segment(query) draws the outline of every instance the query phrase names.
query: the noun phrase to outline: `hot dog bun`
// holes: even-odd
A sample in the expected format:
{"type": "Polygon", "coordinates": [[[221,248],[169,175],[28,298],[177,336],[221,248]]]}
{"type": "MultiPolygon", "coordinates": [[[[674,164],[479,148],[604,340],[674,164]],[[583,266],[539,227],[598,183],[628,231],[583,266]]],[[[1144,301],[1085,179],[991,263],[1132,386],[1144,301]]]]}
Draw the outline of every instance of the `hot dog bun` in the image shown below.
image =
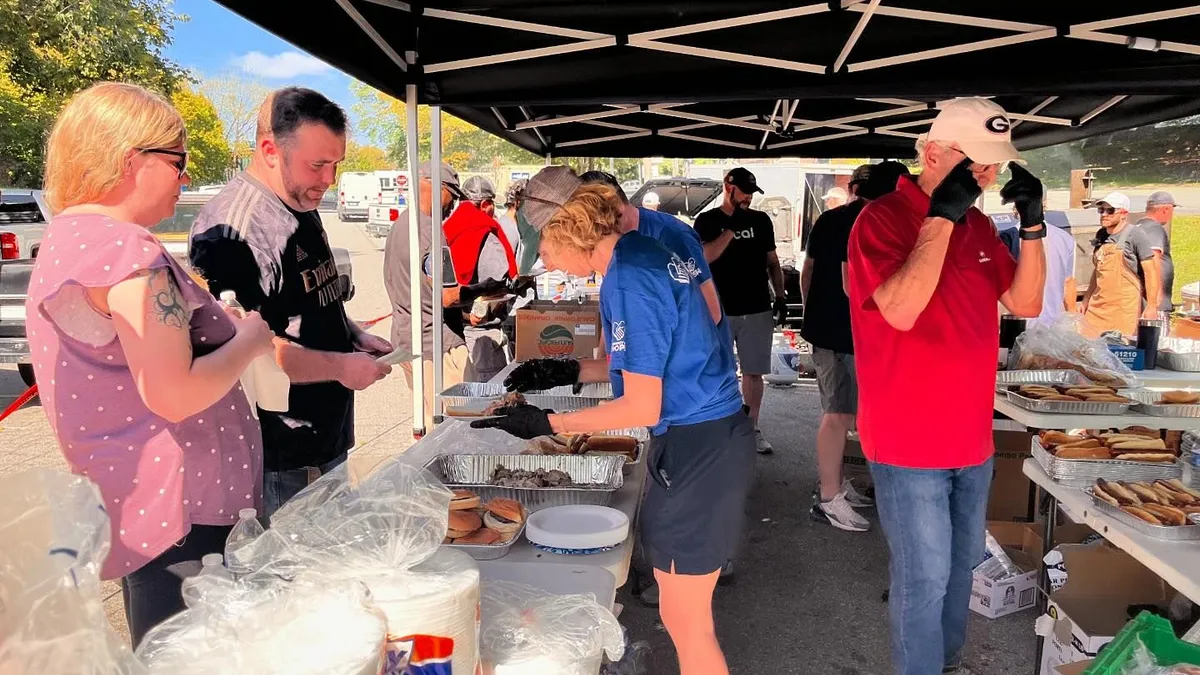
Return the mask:
{"type": "Polygon", "coordinates": [[[1176,458],[1172,453],[1158,453],[1138,452],[1119,454],[1114,453],[1114,459],[1126,461],[1154,462],[1169,463],[1174,462],[1176,458]]]}
{"type": "Polygon", "coordinates": [[[1110,459],[1111,455],[1108,449],[1102,446],[1090,447],[1068,448],[1059,447],[1055,452],[1056,457],[1062,459],[1085,460],[1110,459]]]}
{"type": "Polygon", "coordinates": [[[1125,506],[1121,508],[1126,512],[1148,523],[1156,525],[1162,525],[1163,523],[1155,516],[1149,512],[1139,507],[1133,506],[1125,506]]]}
{"type": "Polygon", "coordinates": [[[1160,451],[1166,449],[1166,445],[1162,438],[1158,439],[1125,440],[1114,443],[1111,446],[1114,451],[1160,451]]]}

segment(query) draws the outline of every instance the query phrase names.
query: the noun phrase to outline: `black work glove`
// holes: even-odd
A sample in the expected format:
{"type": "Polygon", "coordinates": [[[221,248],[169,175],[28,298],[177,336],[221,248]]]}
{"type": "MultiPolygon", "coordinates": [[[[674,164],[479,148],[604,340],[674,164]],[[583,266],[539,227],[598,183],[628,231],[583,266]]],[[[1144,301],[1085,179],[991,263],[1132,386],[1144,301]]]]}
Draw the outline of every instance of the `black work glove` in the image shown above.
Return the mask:
{"type": "Polygon", "coordinates": [[[1021,230],[1045,224],[1043,205],[1043,200],[1045,192],[1042,183],[1026,169],[1017,163],[1013,161],[1010,165],[1011,178],[1000,191],[1003,204],[1013,204],[1019,215],[1021,230]]]}
{"type": "Polygon", "coordinates": [[[776,324],[782,326],[786,322],[788,315],[788,307],[786,298],[780,296],[776,296],[773,305],[773,312],[776,317],[776,324]]]}
{"type": "Polygon", "coordinates": [[[510,279],[507,283],[508,291],[514,295],[519,297],[523,297],[527,291],[536,287],[536,278],[531,276],[520,276],[510,279]]]}
{"type": "Polygon", "coordinates": [[[525,362],[520,364],[509,374],[504,383],[506,390],[519,392],[540,391],[560,386],[573,385],[576,393],[580,390],[581,385],[578,381],[581,366],[577,360],[568,358],[544,358],[525,362]]]}
{"type": "Polygon", "coordinates": [[[964,222],[965,214],[982,192],[970,168],[973,161],[965,157],[943,180],[932,192],[927,218],[941,217],[956,223],[964,222]]]}
{"type": "Polygon", "coordinates": [[[499,296],[507,292],[508,285],[505,280],[488,279],[488,280],[475,284],[460,286],[459,297],[459,305],[471,305],[477,298],[499,296]]]}
{"type": "Polygon", "coordinates": [[[529,439],[554,434],[548,416],[555,411],[541,409],[529,404],[520,404],[497,409],[497,417],[476,420],[470,423],[471,428],[476,429],[497,428],[522,439],[529,439]]]}

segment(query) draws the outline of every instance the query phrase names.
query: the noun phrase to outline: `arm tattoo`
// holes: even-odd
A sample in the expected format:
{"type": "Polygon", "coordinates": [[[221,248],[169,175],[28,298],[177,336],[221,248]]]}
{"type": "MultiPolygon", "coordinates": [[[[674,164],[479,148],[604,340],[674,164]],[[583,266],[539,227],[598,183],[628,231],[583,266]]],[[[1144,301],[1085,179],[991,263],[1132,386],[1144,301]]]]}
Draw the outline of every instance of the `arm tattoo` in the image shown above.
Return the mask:
{"type": "Polygon", "coordinates": [[[185,328],[189,322],[189,315],[184,305],[184,301],[169,271],[165,269],[152,270],[149,276],[149,314],[151,318],[168,327],[180,329],[185,328]]]}

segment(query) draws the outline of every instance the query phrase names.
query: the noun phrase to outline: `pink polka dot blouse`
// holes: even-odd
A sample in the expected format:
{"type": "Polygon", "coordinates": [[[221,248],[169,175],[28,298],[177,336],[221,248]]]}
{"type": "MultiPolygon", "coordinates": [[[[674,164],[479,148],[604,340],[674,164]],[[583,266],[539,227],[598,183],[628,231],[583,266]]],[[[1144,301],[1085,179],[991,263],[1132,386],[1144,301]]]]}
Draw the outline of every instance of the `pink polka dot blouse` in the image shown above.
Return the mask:
{"type": "Polygon", "coordinates": [[[72,471],[87,477],[99,487],[112,524],[112,548],[101,572],[104,580],[125,576],[167,550],[189,532],[192,525],[233,525],[241,508],[262,508],[262,444],[259,426],[239,385],[208,409],[178,423],[170,423],[149,410],[140,397],[111,318],[94,308],[84,289],[111,286],[144,269],[166,268],[172,273],[190,313],[190,332],[194,356],[207,354],[234,337],[235,326],[209,293],[198,286],[146,228],[97,215],[57,216],[47,228],[31,278],[26,323],[42,405],[72,471]]]}

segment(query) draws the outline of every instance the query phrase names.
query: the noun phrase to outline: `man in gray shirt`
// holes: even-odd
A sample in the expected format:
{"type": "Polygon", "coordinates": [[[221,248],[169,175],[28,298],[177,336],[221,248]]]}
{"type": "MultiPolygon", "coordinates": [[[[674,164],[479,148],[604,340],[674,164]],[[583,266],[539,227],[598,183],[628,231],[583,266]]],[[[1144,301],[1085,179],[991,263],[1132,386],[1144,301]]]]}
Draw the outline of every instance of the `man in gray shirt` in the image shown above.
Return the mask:
{"type": "Polygon", "coordinates": [[[1137,227],[1145,232],[1158,264],[1163,289],[1158,310],[1170,312],[1173,306],[1172,301],[1174,274],[1173,262],[1171,254],[1170,237],[1167,228],[1172,220],[1176,204],[1171,193],[1164,191],[1157,191],[1148,196],[1144,217],[1137,223],[1137,227]]]}

